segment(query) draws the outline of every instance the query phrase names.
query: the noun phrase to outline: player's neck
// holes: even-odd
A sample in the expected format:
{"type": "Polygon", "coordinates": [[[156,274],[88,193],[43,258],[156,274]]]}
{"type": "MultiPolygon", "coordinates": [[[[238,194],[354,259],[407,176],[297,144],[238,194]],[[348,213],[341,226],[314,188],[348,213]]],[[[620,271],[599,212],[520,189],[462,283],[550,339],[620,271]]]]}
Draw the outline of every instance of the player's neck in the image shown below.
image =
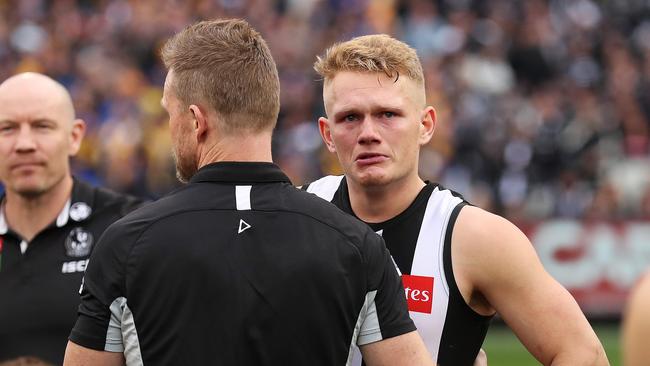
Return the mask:
{"type": "Polygon", "coordinates": [[[199,168],[207,164],[224,161],[257,162],[272,162],[271,143],[271,134],[261,133],[260,134],[227,136],[223,137],[213,144],[204,147],[203,151],[199,151],[199,168]]]}
{"type": "Polygon", "coordinates": [[[73,180],[70,175],[66,175],[63,179],[46,192],[40,195],[34,196],[26,196],[7,190],[5,198],[4,211],[5,218],[9,227],[24,239],[29,242],[41,231],[53,222],[57,217],[70,197],[73,184],[73,180]]]}
{"type": "Polygon", "coordinates": [[[419,176],[415,175],[404,179],[392,182],[387,185],[371,187],[363,187],[349,180],[347,181],[351,207],[356,216],[362,220],[369,223],[380,223],[395,217],[408,208],[425,185],[424,181],[419,176]]]}

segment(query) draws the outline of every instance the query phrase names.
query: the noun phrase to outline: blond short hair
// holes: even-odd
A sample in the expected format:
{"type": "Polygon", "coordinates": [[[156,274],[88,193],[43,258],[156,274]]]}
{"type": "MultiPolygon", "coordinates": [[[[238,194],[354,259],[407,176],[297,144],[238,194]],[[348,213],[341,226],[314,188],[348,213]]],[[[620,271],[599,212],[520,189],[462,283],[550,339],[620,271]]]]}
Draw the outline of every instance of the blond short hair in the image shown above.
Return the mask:
{"type": "Polygon", "coordinates": [[[325,82],[334,78],[338,72],[345,71],[378,73],[384,73],[390,78],[398,79],[401,75],[405,75],[421,86],[425,85],[422,66],[415,50],[406,44],[385,34],[376,34],[357,37],[345,42],[335,44],[326,50],[323,57],[318,56],[314,66],[315,71],[324,78],[325,82]]]}
{"type": "Polygon", "coordinates": [[[260,132],[274,127],[278,116],[280,105],[280,87],[277,69],[268,47],[262,36],[245,21],[240,19],[202,21],[189,26],[166,42],[161,53],[162,59],[166,67],[174,72],[174,81],[171,87],[177,97],[186,105],[202,102],[212,107],[223,119],[225,132],[246,131],[260,132]]]}

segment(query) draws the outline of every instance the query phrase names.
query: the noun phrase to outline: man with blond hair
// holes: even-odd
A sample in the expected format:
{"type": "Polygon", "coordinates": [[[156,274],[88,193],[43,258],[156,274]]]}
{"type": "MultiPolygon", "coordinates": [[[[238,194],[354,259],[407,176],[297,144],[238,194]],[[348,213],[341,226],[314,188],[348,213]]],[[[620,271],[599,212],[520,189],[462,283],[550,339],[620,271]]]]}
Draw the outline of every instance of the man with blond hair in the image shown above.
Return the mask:
{"type": "Polygon", "coordinates": [[[0,84],[0,180],[5,190],[0,199],[0,362],[23,356],[34,356],[54,364],[62,364],[68,334],[74,323],[79,302],[78,292],[85,267],[95,243],[108,226],[141,203],[138,199],[91,186],[72,176],[69,159],[79,151],[85,129],[84,121],[75,117],[75,112],[69,92],[58,82],[45,75],[30,72],[14,75],[0,84]]]}
{"type": "Polygon", "coordinates": [[[384,238],[402,277],[411,316],[434,359],[441,365],[465,366],[474,364],[484,339],[490,320],[497,311],[532,354],[544,365],[607,365],[608,361],[596,336],[572,296],[544,270],[527,238],[511,222],[469,204],[459,195],[439,185],[423,181],[418,174],[419,148],[428,143],[434,131],[436,116],[434,108],[426,105],[423,70],[415,51],[405,44],[386,35],[361,36],[333,46],[315,62],[315,70],[324,78],[323,97],[327,117],[321,117],[318,122],[322,137],[329,151],[336,154],[346,176],[328,176],[302,187],[335,204],[344,211],[361,219],[384,238]]]}
{"type": "Polygon", "coordinates": [[[275,64],[262,36],[241,19],[197,22],[167,41],[162,56],[168,70],[162,102],[168,113],[178,177],[189,184],[113,225],[100,242],[86,272],[79,317],[70,337],[64,365],[211,365],[348,365],[354,345],[359,346],[369,365],[432,365],[432,361],[410,320],[399,277],[382,240],[366,226],[318,198],[294,188],[284,173],[271,161],[271,136],[279,112],[279,82],[275,64]]]}

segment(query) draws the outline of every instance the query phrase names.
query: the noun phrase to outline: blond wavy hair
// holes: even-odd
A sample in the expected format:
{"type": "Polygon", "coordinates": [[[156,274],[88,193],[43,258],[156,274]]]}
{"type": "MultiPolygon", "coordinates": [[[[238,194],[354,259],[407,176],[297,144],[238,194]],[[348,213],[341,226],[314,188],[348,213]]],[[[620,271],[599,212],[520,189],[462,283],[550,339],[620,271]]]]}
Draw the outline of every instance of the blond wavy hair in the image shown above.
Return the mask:
{"type": "Polygon", "coordinates": [[[335,77],[337,73],[344,71],[382,73],[396,80],[404,74],[420,86],[424,86],[424,78],[422,66],[415,50],[403,42],[384,34],[376,34],[357,37],[345,42],[337,43],[327,49],[323,56],[318,56],[313,69],[323,78],[326,83],[335,77]]]}

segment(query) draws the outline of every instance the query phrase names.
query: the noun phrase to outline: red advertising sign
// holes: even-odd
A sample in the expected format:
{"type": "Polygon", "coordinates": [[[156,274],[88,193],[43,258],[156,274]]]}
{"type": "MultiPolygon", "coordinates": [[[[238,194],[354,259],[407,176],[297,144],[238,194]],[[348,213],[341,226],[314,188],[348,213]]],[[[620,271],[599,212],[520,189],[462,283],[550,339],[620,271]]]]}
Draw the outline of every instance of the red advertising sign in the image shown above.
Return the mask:
{"type": "Polygon", "coordinates": [[[524,230],[532,242],[546,270],[570,291],[585,312],[592,316],[606,316],[619,315],[623,308],[629,290],[646,270],[650,270],[650,222],[625,222],[621,223],[607,222],[590,223],[574,220],[549,220],[529,226],[524,230]]]}

